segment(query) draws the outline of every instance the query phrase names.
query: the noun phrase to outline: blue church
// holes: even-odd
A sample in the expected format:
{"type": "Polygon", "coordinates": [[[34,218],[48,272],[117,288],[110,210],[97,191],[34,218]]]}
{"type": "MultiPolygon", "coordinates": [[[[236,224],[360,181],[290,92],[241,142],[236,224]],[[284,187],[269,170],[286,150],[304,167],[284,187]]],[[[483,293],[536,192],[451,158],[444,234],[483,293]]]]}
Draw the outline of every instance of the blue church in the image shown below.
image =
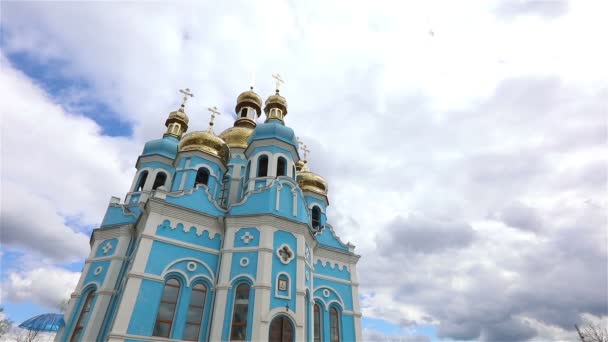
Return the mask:
{"type": "Polygon", "coordinates": [[[344,244],[327,221],[328,185],[322,177],[309,170],[305,158],[300,158],[300,144],[293,130],[284,124],[289,106],[278,90],[264,101],[251,89],[238,95],[235,110],[238,118],[232,126],[217,136],[213,131],[213,115],[208,130],[187,133],[189,121],[185,108],[188,91],[180,108],[169,114],[165,122],[166,130],[162,138],[147,142],[135,165],[137,171],[124,201],[115,197],[111,199],[100,227],[93,231],[90,240],[91,250],[65,313],[65,324],[55,336],[57,341],[361,341],[361,318],[356,267],[359,257],[350,243],[344,244]],[[256,123],[263,112],[266,118],[264,123],[256,123]]]}

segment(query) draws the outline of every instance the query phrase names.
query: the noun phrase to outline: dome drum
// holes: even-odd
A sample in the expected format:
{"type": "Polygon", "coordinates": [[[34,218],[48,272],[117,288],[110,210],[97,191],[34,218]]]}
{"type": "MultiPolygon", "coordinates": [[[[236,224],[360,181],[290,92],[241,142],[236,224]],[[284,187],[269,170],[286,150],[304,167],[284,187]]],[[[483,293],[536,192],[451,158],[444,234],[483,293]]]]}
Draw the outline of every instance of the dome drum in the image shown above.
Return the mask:
{"type": "Polygon", "coordinates": [[[269,96],[265,102],[265,105],[264,110],[267,114],[269,113],[271,109],[275,108],[281,110],[282,114],[283,117],[287,115],[287,102],[285,98],[279,94],[278,90],[274,95],[269,96]]]}
{"type": "Polygon", "coordinates": [[[187,131],[189,120],[188,116],[184,112],[183,107],[178,110],[170,113],[167,119],[166,118],[165,126],[167,126],[173,123],[178,123],[182,125],[182,131],[187,131]]]}
{"type": "Polygon", "coordinates": [[[256,112],[258,117],[262,114],[261,113],[262,100],[258,94],[253,91],[253,87],[251,89],[240,94],[237,99],[237,103],[235,109],[238,114],[243,107],[249,107],[254,108],[256,112]]]}

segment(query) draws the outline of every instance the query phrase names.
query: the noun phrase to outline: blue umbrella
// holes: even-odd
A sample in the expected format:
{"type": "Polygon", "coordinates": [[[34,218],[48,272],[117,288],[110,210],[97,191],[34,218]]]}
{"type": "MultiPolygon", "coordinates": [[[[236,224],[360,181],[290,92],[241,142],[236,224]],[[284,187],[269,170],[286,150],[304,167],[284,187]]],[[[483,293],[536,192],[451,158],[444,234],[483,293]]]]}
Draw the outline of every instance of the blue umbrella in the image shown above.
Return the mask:
{"type": "Polygon", "coordinates": [[[20,324],[19,327],[24,329],[42,332],[57,332],[65,323],[63,318],[63,314],[53,313],[48,313],[36,316],[29,319],[20,324]]]}

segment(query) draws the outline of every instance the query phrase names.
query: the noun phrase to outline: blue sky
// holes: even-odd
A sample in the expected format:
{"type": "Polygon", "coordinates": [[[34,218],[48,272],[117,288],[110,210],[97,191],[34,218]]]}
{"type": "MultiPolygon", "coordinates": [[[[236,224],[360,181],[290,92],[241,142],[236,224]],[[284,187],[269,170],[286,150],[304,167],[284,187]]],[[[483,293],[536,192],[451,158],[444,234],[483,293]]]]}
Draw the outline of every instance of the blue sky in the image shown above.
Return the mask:
{"type": "Polygon", "coordinates": [[[347,10],[337,1],[288,2],[271,0],[258,3],[181,2],[177,4],[3,2],[0,82],[2,117],[2,304],[11,318],[17,322],[41,312],[52,311],[55,303],[70,294],[86,256],[90,231],[99,224],[110,196],[123,196],[133,177],[134,164],[145,142],[163,135],[165,116],[179,105],[178,89],[189,87],[196,95],[189,103],[190,131],[207,128],[207,107],[217,105],[223,114],[215,120],[217,133],[232,125],[235,97],[252,83],[263,97],[272,93],[271,73],[280,72],[287,81],[283,91],[291,107],[286,121],[311,148],[310,167],[329,181],[331,207],[328,215],[339,236],[357,246],[365,334],[370,341],[397,338],[441,340],[560,340],[574,337],[573,325],[607,318],[606,275],[606,132],[605,109],[608,49],[600,45],[605,4],[598,2],[549,1],[393,2],[353,2],[347,10]]]}

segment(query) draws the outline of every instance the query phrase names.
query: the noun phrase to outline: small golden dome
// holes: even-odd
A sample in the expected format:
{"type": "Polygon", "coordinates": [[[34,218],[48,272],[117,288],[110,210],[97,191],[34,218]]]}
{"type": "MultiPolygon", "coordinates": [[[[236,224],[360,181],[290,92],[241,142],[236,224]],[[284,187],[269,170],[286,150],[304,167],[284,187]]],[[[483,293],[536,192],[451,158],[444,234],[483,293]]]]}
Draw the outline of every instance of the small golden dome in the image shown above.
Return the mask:
{"type": "Polygon", "coordinates": [[[230,148],[247,148],[248,144],[247,142],[249,137],[253,132],[253,128],[249,127],[239,126],[235,126],[227,129],[218,136],[223,139],[230,148]]]}
{"type": "Polygon", "coordinates": [[[182,151],[201,151],[213,156],[220,158],[225,163],[227,163],[229,158],[229,150],[225,141],[211,132],[207,131],[195,131],[182,137],[179,150],[182,151]]]}
{"type": "Polygon", "coordinates": [[[304,160],[298,160],[295,165],[296,167],[296,171],[298,171],[299,172],[304,170],[305,171],[307,170],[306,161],[304,160]]]}
{"type": "Polygon", "coordinates": [[[182,105],[179,110],[171,112],[168,117],[165,123],[166,126],[170,125],[169,124],[177,122],[183,125],[183,131],[186,131],[188,127],[189,119],[185,112],[184,111],[184,106],[182,105]]]}
{"type": "Polygon", "coordinates": [[[297,173],[296,179],[302,191],[309,191],[317,193],[326,196],[328,191],[328,185],[326,181],[320,176],[312,172],[305,170],[297,173]]]}
{"type": "Polygon", "coordinates": [[[268,97],[265,103],[264,111],[268,114],[271,108],[277,108],[282,111],[282,115],[283,117],[287,115],[287,103],[286,99],[282,96],[280,95],[278,90],[277,89],[275,94],[268,97]]]}
{"type": "Polygon", "coordinates": [[[250,90],[241,93],[237,98],[237,103],[235,109],[236,112],[239,113],[242,107],[247,106],[253,107],[256,110],[258,117],[261,115],[262,99],[258,94],[253,91],[253,87],[251,87],[250,90]]]}

